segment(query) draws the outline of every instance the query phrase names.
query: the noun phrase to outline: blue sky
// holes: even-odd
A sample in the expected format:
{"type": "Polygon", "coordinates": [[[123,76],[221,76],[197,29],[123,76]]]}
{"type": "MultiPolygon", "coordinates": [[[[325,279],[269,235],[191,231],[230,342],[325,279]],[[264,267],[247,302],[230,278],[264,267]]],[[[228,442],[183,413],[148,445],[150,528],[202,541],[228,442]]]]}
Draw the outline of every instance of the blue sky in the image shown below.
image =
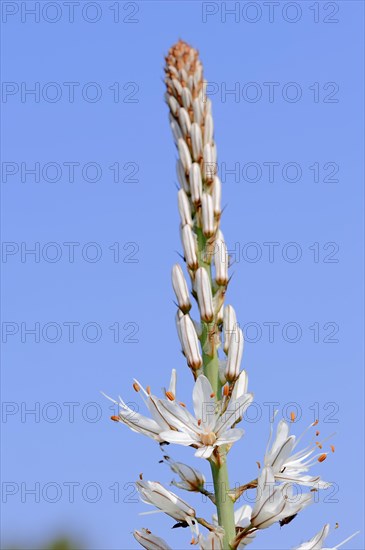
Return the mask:
{"type": "MultiPolygon", "coordinates": [[[[353,549],[363,548],[363,242],[363,2],[281,2],[278,7],[256,2],[113,2],[106,0],[71,6],[61,2],[2,2],[3,81],[2,212],[3,256],[2,336],[3,340],[2,415],[3,544],[16,543],[32,549],[58,533],[69,533],[90,549],[136,549],[132,528],[146,526],[167,539],[174,548],[188,548],[188,534],[182,530],[170,531],[171,521],[161,515],[137,516],[149,508],[137,500],[132,483],[142,471],[145,478],[170,482],[171,474],[159,461],[162,453],[155,444],[109,421],[112,411],[99,390],[143,406],[130,386],[133,376],[157,390],[167,384],[172,367],[178,368],[179,395],[189,403],[192,383],[178,346],[170,271],[180,249],[176,197],[175,152],[169,128],[162,81],[164,54],[180,36],[200,50],[212,102],[225,209],[221,225],[236,265],[226,301],[233,304],[246,333],[244,364],[255,399],[257,418],[245,424],[246,435],[233,449],[229,457],[232,483],[249,481],[256,472],[256,460],[262,460],[268,435],[270,402],[285,416],[297,404],[301,414],[293,430],[298,434],[318,416],[322,435],[335,433],[336,452],[318,467],[326,480],[336,482],[335,490],[320,494],[319,501],[285,528],[273,527],[252,543],[252,549],[287,549],[311,537],[326,522],[341,525],[327,541],[332,546],[359,528],[362,534],[349,543],[353,549]]],[[[196,496],[183,495],[209,517],[213,510],[196,496]]],[[[169,448],[172,457],[189,461],[190,449],[169,448]]],[[[209,475],[208,464],[192,457],[191,462],[209,475]]]]}

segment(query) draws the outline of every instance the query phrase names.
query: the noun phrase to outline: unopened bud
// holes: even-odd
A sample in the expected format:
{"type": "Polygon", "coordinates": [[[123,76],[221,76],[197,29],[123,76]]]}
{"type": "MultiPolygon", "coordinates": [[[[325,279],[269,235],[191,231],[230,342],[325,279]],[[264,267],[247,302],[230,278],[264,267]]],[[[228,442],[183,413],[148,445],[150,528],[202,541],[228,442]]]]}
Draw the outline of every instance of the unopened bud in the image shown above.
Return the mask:
{"type": "Polygon", "coordinates": [[[181,235],[184,252],[184,256],[187,264],[190,269],[195,271],[198,267],[197,251],[197,245],[195,236],[190,226],[185,224],[181,231],[181,235]]]}
{"type": "Polygon", "coordinates": [[[190,153],[187,145],[184,139],[180,138],[178,141],[178,149],[181,161],[184,168],[186,174],[189,174],[192,162],[190,153]]]}
{"type": "Polygon", "coordinates": [[[179,264],[174,264],[172,271],[172,280],[173,288],[180,308],[185,314],[191,309],[191,305],[189,296],[189,292],[187,284],[181,267],[179,264]]]}
{"type": "Polygon", "coordinates": [[[172,119],[170,123],[171,128],[174,138],[175,142],[177,143],[180,138],[183,138],[183,134],[182,133],[179,125],[176,121],[175,119],[172,119]]]}
{"type": "Polygon", "coordinates": [[[178,462],[173,461],[169,456],[164,456],[165,460],[170,467],[173,472],[179,475],[181,481],[177,482],[174,479],[171,484],[183,490],[192,491],[199,491],[204,487],[205,481],[205,477],[201,472],[194,468],[185,464],[178,462]]]}
{"type": "Polygon", "coordinates": [[[204,145],[203,153],[204,169],[204,178],[209,182],[213,181],[215,173],[216,173],[216,166],[214,158],[214,154],[212,146],[208,143],[204,145]]]}
{"type": "Polygon", "coordinates": [[[191,140],[194,160],[197,161],[202,157],[202,135],[200,126],[195,122],[191,125],[190,134],[191,140]]]}
{"type": "Polygon", "coordinates": [[[172,113],[176,116],[179,108],[179,105],[177,101],[174,96],[169,95],[168,98],[168,104],[172,113]]]}
{"type": "Polygon", "coordinates": [[[210,113],[205,117],[204,128],[204,145],[208,143],[212,145],[213,139],[213,119],[210,113]]]}
{"type": "Polygon", "coordinates": [[[232,399],[233,401],[237,399],[243,395],[247,393],[248,387],[248,378],[247,373],[243,370],[242,370],[239,375],[235,383],[234,388],[232,394],[232,399]]]}
{"type": "Polygon", "coordinates": [[[223,349],[226,354],[228,354],[231,338],[234,331],[236,330],[237,322],[236,314],[233,307],[230,304],[224,307],[223,321],[224,339],[224,344],[223,349]]]}
{"type": "Polygon", "coordinates": [[[226,245],[224,241],[216,238],[215,245],[214,255],[215,273],[215,279],[218,285],[224,286],[228,284],[228,254],[226,245]]]}
{"type": "Polygon", "coordinates": [[[192,222],[191,209],[189,200],[187,195],[184,189],[180,189],[178,192],[178,207],[182,226],[186,225],[187,223],[191,228],[193,224],[192,222]]]}
{"type": "Polygon", "coordinates": [[[190,91],[189,88],[185,87],[182,90],[182,102],[185,109],[188,110],[191,105],[192,101],[192,96],[190,91]]]}
{"type": "Polygon", "coordinates": [[[222,191],[221,186],[221,182],[218,176],[215,176],[213,181],[212,194],[213,201],[214,215],[218,218],[220,217],[221,213],[221,197],[222,191]]]}
{"type": "Polygon", "coordinates": [[[191,124],[190,118],[188,113],[185,108],[180,108],[179,113],[179,122],[182,133],[186,136],[190,134],[191,124]]]}
{"type": "Polygon", "coordinates": [[[190,168],[189,178],[191,197],[193,203],[197,206],[201,202],[202,190],[202,180],[200,168],[199,164],[194,162],[190,168]]]}
{"type": "Polygon", "coordinates": [[[195,98],[193,102],[193,108],[194,120],[196,123],[200,125],[202,120],[203,111],[202,106],[202,102],[200,98],[195,98]]]}
{"type": "Polygon", "coordinates": [[[175,89],[177,93],[177,94],[181,96],[182,92],[182,87],[179,81],[178,80],[173,78],[172,81],[175,89]]]}
{"type": "Polygon", "coordinates": [[[195,278],[195,285],[197,294],[198,302],[201,318],[205,322],[211,322],[214,317],[213,301],[212,296],[211,286],[208,273],[205,268],[202,267],[197,270],[195,278]]]}
{"type": "Polygon", "coordinates": [[[202,200],[202,224],[203,234],[208,238],[214,235],[214,217],[213,204],[213,200],[211,195],[207,193],[203,193],[202,200]]]}
{"type": "Polygon", "coordinates": [[[176,167],[176,171],[179,183],[181,188],[184,189],[187,194],[191,193],[190,192],[190,188],[188,179],[187,179],[184,167],[180,159],[178,159],[177,162],[176,167]]]}
{"type": "Polygon", "coordinates": [[[198,370],[202,365],[202,361],[197,334],[195,330],[194,325],[189,315],[184,315],[180,322],[180,327],[182,343],[183,350],[187,360],[189,367],[194,370],[198,370]]]}
{"type": "Polygon", "coordinates": [[[225,375],[228,381],[233,381],[238,377],[242,358],[244,341],[242,331],[237,327],[231,337],[230,345],[228,353],[225,375]]]}

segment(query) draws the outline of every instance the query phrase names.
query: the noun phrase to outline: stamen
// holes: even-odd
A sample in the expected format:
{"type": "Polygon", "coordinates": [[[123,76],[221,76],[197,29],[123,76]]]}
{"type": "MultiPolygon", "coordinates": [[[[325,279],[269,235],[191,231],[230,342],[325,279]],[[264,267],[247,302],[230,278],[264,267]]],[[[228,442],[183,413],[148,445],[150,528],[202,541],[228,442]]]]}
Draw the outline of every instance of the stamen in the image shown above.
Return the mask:
{"type": "Polygon", "coordinates": [[[120,420],[118,416],[112,415],[114,416],[109,417],[112,418],[110,419],[116,422],[120,422],[118,421],[120,420]]]}
{"type": "Polygon", "coordinates": [[[322,461],[326,460],[327,456],[327,453],[325,453],[321,454],[318,458],[318,462],[324,462],[322,461]]]}
{"type": "Polygon", "coordinates": [[[316,437],[318,437],[320,433],[319,431],[316,431],[316,437]]]}
{"type": "Polygon", "coordinates": [[[331,450],[334,454],[335,450],[335,446],[334,445],[330,445],[331,450]]]}
{"type": "Polygon", "coordinates": [[[318,442],[316,442],[316,446],[317,445],[319,449],[322,449],[322,444],[318,442]]]}
{"type": "Polygon", "coordinates": [[[210,394],[210,398],[214,398],[215,397],[215,393],[213,392],[210,394]]]}
{"type": "Polygon", "coordinates": [[[139,475],[139,479],[142,480],[143,478],[143,473],[140,473],[139,475]]]}
{"type": "Polygon", "coordinates": [[[336,521],[335,528],[336,529],[339,527],[339,523],[337,522],[336,521]]]}
{"type": "Polygon", "coordinates": [[[186,406],[183,402],[179,402],[180,406],[181,406],[185,408],[186,406]]]}
{"type": "Polygon", "coordinates": [[[175,399],[175,397],[173,393],[169,391],[166,391],[165,394],[167,398],[171,401],[174,401],[175,399]]]}
{"type": "Polygon", "coordinates": [[[256,463],[259,469],[261,469],[261,465],[259,461],[256,461],[256,463]]]}
{"type": "Polygon", "coordinates": [[[148,395],[151,395],[151,390],[150,386],[147,386],[146,389],[148,395]]]}
{"type": "Polygon", "coordinates": [[[201,424],[202,420],[200,419],[198,419],[197,423],[199,427],[201,424]]]}
{"type": "Polygon", "coordinates": [[[292,422],[294,422],[296,418],[296,416],[295,412],[292,411],[290,414],[291,423],[292,422]]]}
{"type": "Polygon", "coordinates": [[[140,387],[138,383],[136,382],[134,382],[133,385],[133,389],[137,392],[139,392],[141,388],[140,387]]]}
{"type": "Polygon", "coordinates": [[[312,425],[313,426],[314,426],[318,425],[319,421],[318,419],[316,420],[315,421],[312,425]]]}
{"type": "Polygon", "coordinates": [[[223,387],[223,395],[227,397],[229,393],[229,385],[227,384],[226,383],[223,387]]]}

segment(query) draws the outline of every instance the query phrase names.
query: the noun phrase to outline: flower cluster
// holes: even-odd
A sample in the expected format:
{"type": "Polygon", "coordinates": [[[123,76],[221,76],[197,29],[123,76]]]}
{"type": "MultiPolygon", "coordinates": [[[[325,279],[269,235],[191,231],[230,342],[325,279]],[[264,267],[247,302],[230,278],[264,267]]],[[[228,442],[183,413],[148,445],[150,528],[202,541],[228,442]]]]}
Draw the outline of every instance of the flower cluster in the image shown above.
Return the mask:
{"type": "MultiPolygon", "coordinates": [[[[217,149],[215,144],[211,101],[204,94],[205,84],[198,52],[183,41],[179,41],[168,53],[165,66],[166,100],[169,110],[169,121],[177,149],[178,209],[180,216],[180,231],[185,269],[177,263],[172,267],[172,285],[176,298],[176,326],[182,352],[195,380],[192,395],[193,412],[177,397],[176,370],[172,371],[170,383],[161,396],[156,396],[148,385],[145,389],[136,379],[132,386],[145,403],[148,414],[144,415],[129,408],[122,398],[118,399],[119,414],[112,419],[159,443],[164,453],[163,460],[180,479],[171,482],[177,489],[205,494],[216,507],[217,512],[210,521],[200,517],[192,506],[157,481],[145,481],[141,475],[136,485],[142,500],[173,519],[176,527],[189,527],[193,537],[191,542],[203,549],[241,549],[251,543],[260,531],[278,523],[285,525],[313,502],[313,492],[330,486],[320,476],[308,474],[311,467],[326,460],[327,453],[323,452],[316,421],[308,429],[316,428],[313,442],[301,450],[296,450],[304,434],[298,438],[290,434],[290,424],[284,420],[279,421],[274,439],[272,421],[269,441],[258,477],[235,489],[229,489],[227,456],[231,448],[244,434],[244,430],[237,426],[244,418],[254,396],[248,390],[248,375],[241,367],[245,338],[238,324],[234,307],[225,304],[225,296],[229,282],[229,256],[220,226],[222,185],[217,173],[217,149]],[[173,460],[166,454],[166,443],[194,448],[195,456],[210,462],[215,492],[207,491],[205,476],[195,468],[173,460]],[[240,496],[250,488],[257,492],[254,506],[243,505],[235,510],[234,505],[240,496]],[[193,298],[199,319],[193,319],[193,298]],[[299,494],[294,491],[294,485],[302,488],[299,494]]],[[[134,531],[134,538],[147,550],[167,550],[171,547],[148,529],[134,531]]],[[[297,550],[321,549],[329,528],[327,524],[311,541],[302,544],[297,550]]]]}

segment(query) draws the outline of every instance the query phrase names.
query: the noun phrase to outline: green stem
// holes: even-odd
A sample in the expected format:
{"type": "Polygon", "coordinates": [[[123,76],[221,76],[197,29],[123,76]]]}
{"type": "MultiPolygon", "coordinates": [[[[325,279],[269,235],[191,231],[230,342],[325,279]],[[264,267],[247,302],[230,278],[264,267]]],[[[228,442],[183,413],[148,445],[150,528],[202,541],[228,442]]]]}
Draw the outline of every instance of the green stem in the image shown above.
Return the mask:
{"type": "Polygon", "coordinates": [[[211,467],[214,485],[215,499],[218,515],[218,524],[224,528],[225,534],[223,544],[224,549],[227,550],[231,548],[230,543],[235,537],[234,506],[233,502],[228,495],[229,486],[228,471],[226,460],[226,452],[224,448],[220,446],[219,450],[220,460],[220,464],[217,464],[211,461],[211,467]]]}
{"type": "MultiPolygon", "coordinates": [[[[218,523],[224,530],[224,537],[223,546],[224,550],[230,550],[230,542],[235,538],[234,504],[228,493],[230,487],[226,459],[227,452],[225,446],[221,446],[216,449],[215,456],[216,461],[210,461],[214,487],[214,498],[218,516],[218,523]]],[[[209,333],[217,329],[216,324],[216,319],[210,326],[202,322],[202,329],[201,342],[203,350],[203,368],[204,372],[211,384],[217,400],[220,400],[222,386],[219,375],[219,363],[217,351],[215,345],[210,343],[209,338],[209,333]]],[[[200,267],[204,267],[207,270],[212,284],[211,267],[204,256],[206,241],[200,229],[196,228],[198,240],[199,262],[200,267]]]]}

